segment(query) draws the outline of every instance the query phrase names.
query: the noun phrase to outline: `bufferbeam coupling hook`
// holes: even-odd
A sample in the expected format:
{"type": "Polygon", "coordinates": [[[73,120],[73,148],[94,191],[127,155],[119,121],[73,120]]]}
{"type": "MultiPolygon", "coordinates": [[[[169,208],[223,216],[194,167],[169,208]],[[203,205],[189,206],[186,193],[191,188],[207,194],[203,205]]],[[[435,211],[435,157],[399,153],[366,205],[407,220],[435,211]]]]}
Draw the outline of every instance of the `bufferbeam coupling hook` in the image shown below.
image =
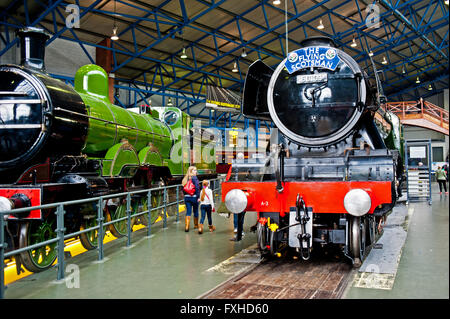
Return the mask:
{"type": "Polygon", "coordinates": [[[303,197],[297,194],[296,205],[296,220],[300,223],[301,227],[301,233],[297,235],[300,245],[300,253],[303,260],[310,260],[310,242],[311,234],[307,233],[306,228],[307,223],[310,219],[303,197]]]}

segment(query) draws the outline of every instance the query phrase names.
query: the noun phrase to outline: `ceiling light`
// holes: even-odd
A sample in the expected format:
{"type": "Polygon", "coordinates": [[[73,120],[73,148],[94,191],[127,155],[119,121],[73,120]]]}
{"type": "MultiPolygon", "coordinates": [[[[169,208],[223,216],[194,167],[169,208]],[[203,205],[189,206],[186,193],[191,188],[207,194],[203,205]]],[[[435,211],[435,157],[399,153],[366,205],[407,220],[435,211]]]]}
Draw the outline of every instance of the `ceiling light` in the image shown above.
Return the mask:
{"type": "Polygon", "coordinates": [[[237,64],[235,61],[233,67],[232,71],[233,73],[237,73],[238,71],[237,64]]]}
{"type": "Polygon", "coordinates": [[[320,19],[320,22],[317,28],[320,30],[324,29],[324,26],[322,22],[322,19],[320,19]]]}
{"type": "Polygon", "coordinates": [[[417,75],[416,82],[418,85],[420,82],[420,80],[418,76],[417,75]]]}
{"type": "Polygon", "coordinates": [[[241,54],[241,58],[242,56],[243,58],[247,57],[247,54],[244,47],[243,50],[241,54]]]}
{"type": "Polygon", "coordinates": [[[403,66],[402,70],[402,74],[405,74],[406,72],[406,70],[404,66],[403,66]]]}
{"type": "Polygon", "coordinates": [[[182,51],[182,55],[179,57],[182,59],[186,59],[187,57],[186,53],[186,49],[183,47],[182,51]]]}
{"type": "Polygon", "coordinates": [[[443,2],[447,5],[449,5],[449,0],[446,0],[443,2]]]}
{"type": "Polygon", "coordinates": [[[168,101],[167,105],[169,106],[172,106],[173,104],[171,99],[169,96],[168,101]]]}
{"type": "Polygon", "coordinates": [[[388,62],[386,59],[385,55],[383,58],[382,64],[387,64],[388,62]]]}
{"type": "Polygon", "coordinates": [[[368,54],[371,58],[373,55],[374,55],[371,49],[368,54]]]}
{"type": "Polygon", "coordinates": [[[114,1],[114,10],[113,23],[114,21],[113,26],[113,33],[111,37],[111,40],[115,41],[119,40],[118,34],[117,33],[118,29],[116,25],[116,19],[115,21],[116,11],[116,1],[114,1]]]}
{"type": "Polygon", "coordinates": [[[430,90],[433,90],[431,83],[430,85],[429,83],[428,90],[432,91],[430,90]]]}
{"type": "Polygon", "coordinates": [[[113,29],[113,33],[111,37],[111,40],[115,41],[119,40],[119,38],[117,34],[118,29],[117,26],[114,26],[113,29]]]}
{"type": "Polygon", "coordinates": [[[273,5],[278,5],[282,2],[279,0],[275,0],[271,3],[273,3],[273,5]]]}
{"type": "Polygon", "coordinates": [[[355,39],[354,37],[350,46],[353,47],[357,47],[357,44],[355,39]]]}

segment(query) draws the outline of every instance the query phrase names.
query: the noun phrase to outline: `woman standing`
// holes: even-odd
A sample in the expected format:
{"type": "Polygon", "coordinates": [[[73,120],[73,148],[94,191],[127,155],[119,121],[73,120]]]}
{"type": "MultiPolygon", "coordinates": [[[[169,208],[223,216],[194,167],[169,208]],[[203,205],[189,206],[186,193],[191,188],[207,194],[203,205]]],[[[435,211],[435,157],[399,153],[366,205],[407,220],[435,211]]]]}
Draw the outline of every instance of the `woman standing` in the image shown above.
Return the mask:
{"type": "Polygon", "coordinates": [[[205,218],[206,214],[208,218],[209,228],[210,232],[213,232],[215,230],[215,226],[213,226],[211,213],[214,208],[214,199],[212,191],[209,187],[209,183],[206,179],[202,182],[203,188],[201,192],[200,199],[201,217],[199,226],[198,231],[199,235],[203,233],[203,225],[205,218]]]}
{"type": "Polygon", "coordinates": [[[445,194],[448,194],[446,182],[447,182],[447,176],[445,171],[439,166],[436,171],[435,173],[436,175],[436,179],[439,185],[440,190],[440,194],[442,194],[442,185],[444,186],[445,194]]]}
{"type": "Polygon", "coordinates": [[[200,197],[199,199],[200,188],[199,181],[197,177],[197,170],[195,166],[189,166],[187,173],[183,179],[182,182],[184,197],[186,207],[185,226],[185,231],[188,232],[189,230],[191,214],[193,209],[194,219],[194,229],[198,227],[198,208],[200,197]],[[195,189],[193,192],[187,192],[185,188],[189,188],[189,183],[192,183],[195,189]]]}

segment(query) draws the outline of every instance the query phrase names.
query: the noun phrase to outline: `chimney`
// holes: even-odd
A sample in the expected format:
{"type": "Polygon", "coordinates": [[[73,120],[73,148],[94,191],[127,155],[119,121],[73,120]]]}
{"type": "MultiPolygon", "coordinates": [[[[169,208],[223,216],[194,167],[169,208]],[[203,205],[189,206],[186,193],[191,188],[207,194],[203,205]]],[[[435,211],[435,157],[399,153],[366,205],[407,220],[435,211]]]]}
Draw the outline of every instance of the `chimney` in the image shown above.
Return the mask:
{"type": "Polygon", "coordinates": [[[28,68],[32,68],[40,70],[45,72],[44,57],[45,59],[45,45],[46,41],[50,38],[49,34],[42,29],[31,27],[27,27],[23,29],[20,29],[17,33],[20,40],[20,53],[21,65],[28,68]]]}
{"type": "Polygon", "coordinates": [[[325,36],[312,36],[310,37],[305,39],[300,42],[300,43],[302,47],[313,46],[322,46],[337,47],[336,44],[333,39],[325,36]]]}

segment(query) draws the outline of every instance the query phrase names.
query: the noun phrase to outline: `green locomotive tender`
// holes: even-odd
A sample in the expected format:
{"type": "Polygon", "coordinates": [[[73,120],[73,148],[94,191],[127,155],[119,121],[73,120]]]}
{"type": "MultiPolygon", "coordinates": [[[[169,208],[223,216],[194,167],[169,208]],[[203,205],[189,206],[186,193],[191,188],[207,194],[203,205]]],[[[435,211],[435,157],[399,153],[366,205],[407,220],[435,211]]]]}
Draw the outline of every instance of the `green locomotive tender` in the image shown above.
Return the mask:
{"type": "MultiPolygon", "coordinates": [[[[0,65],[0,211],[70,200],[93,197],[178,183],[191,165],[196,165],[202,178],[215,178],[215,140],[199,128],[193,127],[189,115],[174,107],[145,108],[139,114],[111,104],[108,97],[108,75],[101,67],[94,65],[84,65],[76,73],[73,87],[51,77],[45,72],[44,63],[45,43],[49,37],[41,29],[28,28],[18,31],[21,41],[21,65],[0,65]]],[[[9,215],[7,233],[8,249],[16,249],[54,238],[56,225],[54,210],[34,210],[28,213],[9,215]]],[[[65,222],[66,234],[93,226],[97,223],[96,204],[66,206],[65,222]]],[[[20,265],[33,272],[41,271],[51,266],[56,258],[55,244],[27,251],[15,257],[20,272],[20,265]]],[[[106,220],[113,220],[126,215],[126,204],[122,197],[104,202],[106,220]]],[[[80,234],[80,241],[86,249],[95,249],[98,240],[96,231],[80,234]]],[[[123,236],[126,232],[126,221],[111,224],[109,230],[116,236],[123,236]]],[[[133,198],[133,210],[147,209],[147,198],[133,198]]],[[[159,212],[155,211],[150,222],[144,215],[132,222],[145,224],[155,222],[159,212]]],[[[154,192],[152,197],[153,207],[158,206],[162,199],[162,192],[154,192]]]]}

